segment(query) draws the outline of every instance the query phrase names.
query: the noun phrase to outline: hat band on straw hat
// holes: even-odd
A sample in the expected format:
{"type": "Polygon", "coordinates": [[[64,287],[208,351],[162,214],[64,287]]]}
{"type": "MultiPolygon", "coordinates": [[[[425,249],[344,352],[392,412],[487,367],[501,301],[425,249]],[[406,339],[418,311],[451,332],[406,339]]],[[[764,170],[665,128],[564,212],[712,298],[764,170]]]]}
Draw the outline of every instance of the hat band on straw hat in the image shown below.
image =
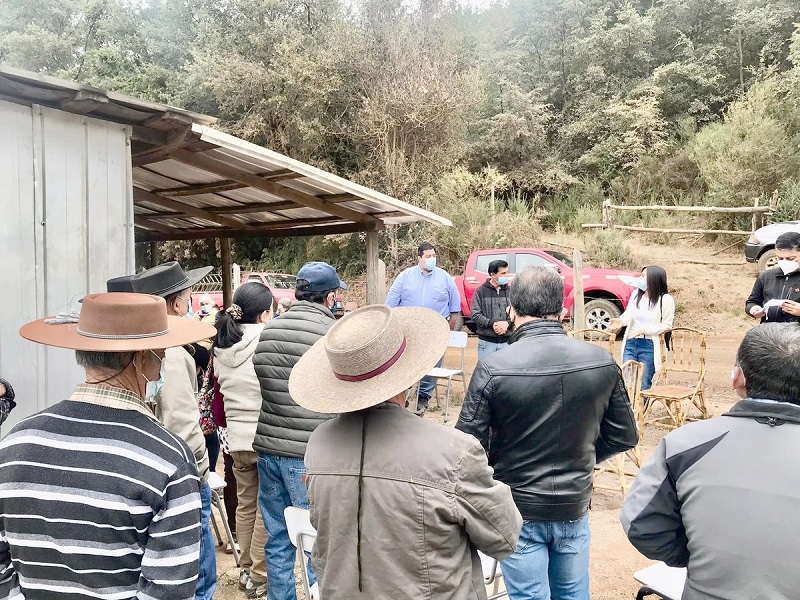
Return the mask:
{"type": "Polygon", "coordinates": [[[141,339],[150,338],[165,335],[169,333],[169,329],[161,330],[163,331],[135,334],[122,334],[118,335],[112,334],[101,334],[88,332],[84,331],[79,328],[76,328],[79,334],[86,337],[98,339],[118,340],[141,339]]]}
{"type": "Polygon", "coordinates": [[[404,337],[401,345],[397,352],[386,362],[382,365],[373,370],[363,374],[355,376],[346,375],[334,372],[335,377],[340,380],[350,382],[358,382],[367,380],[375,377],[385,372],[400,359],[406,348],[406,339],[404,337]]]}

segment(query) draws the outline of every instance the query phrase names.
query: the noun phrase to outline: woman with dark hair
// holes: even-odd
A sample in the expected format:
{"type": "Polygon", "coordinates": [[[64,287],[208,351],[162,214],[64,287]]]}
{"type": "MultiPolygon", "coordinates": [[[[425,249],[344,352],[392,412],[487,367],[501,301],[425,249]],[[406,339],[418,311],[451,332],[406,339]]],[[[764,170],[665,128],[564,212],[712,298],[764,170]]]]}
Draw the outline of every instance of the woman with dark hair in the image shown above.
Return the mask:
{"type": "Polygon", "coordinates": [[[650,389],[655,372],[660,368],[662,360],[659,338],[660,334],[672,328],[675,314],[675,301],[668,292],[666,272],[661,266],[646,266],[642,271],[642,276],[635,281],[637,289],[631,297],[626,310],[619,318],[611,320],[611,331],[617,331],[623,326],[627,327],[624,339],[622,361],[635,360],[644,364],[642,383],[642,390],[650,389]]]}
{"type": "Polygon", "coordinates": [[[264,548],[266,541],[266,532],[258,507],[257,496],[258,490],[257,453],[252,449],[262,401],[259,383],[253,365],[253,357],[264,324],[270,319],[273,300],[272,292],[260,282],[248,282],[239,287],[234,294],[231,306],[217,315],[215,324],[217,329],[214,352],[214,370],[224,402],[227,446],[233,459],[233,467],[237,485],[238,506],[236,513],[237,538],[241,551],[239,586],[249,597],[260,598],[266,595],[266,566],[264,548]]]}

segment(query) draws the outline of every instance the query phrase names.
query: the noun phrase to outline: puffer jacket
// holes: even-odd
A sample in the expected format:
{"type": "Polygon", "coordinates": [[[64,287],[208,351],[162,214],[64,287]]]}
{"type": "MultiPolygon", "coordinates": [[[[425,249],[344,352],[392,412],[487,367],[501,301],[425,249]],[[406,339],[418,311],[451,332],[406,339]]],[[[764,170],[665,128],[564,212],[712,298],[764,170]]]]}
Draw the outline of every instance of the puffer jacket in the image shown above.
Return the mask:
{"type": "Polygon", "coordinates": [[[495,478],[511,486],[516,504],[525,520],[563,521],[579,519],[587,512],[592,492],[593,470],[596,463],[636,446],[638,439],[637,428],[620,369],[609,352],[591,344],[568,337],[558,321],[536,320],[524,324],[512,334],[510,346],[492,354],[477,364],[456,428],[475,436],[489,453],[489,464],[495,469],[495,478]]]}
{"type": "Polygon", "coordinates": [[[510,305],[509,290],[506,284],[495,289],[488,280],[476,290],[472,300],[470,317],[476,326],[476,333],[479,339],[495,343],[503,343],[508,341],[511,331],[511,322],[507,310],[510,305]],[[509,328],[506,335],[500,336],[494,332],[493,326],[497,321],[505,321],[509,323],[509,328]]]}
{"type": "Polygon", "coordinates": [[[686,600],[787,600],[799,598],[800,574],[796,562],[800,549],[800,522],[793,516],[800,505],[800,489],[796,476],[800,468],[800,455],[797,450],[800,433],[800,406],[788,403],[748,399],[739,402],[727,413],[720,417],[688,424],[671,432],[662,439],[653,455],[642,467],[623,506],[620,520],[632,544],[648,558],[663,561],[673,567],[688,567],[688,575],[682,598],[686,600]]]}
{"type": "Polygon", "coordinates": [[[288,380],[292,369],[302,355],[318,340],[325,335],[336,320],[331,311],[321,304],[298,300],[278,319],[270,320],[265,326],[256,349],[253,362],[260,386],[262,402],[253,447],[257,452],[303,459],[309,437],[316,427],[334,415],[313,412],[299,406],[292,400],[288,390],[288,380]]]}
{"type": "Polygon", "coordinates": [[[384,403],[370,409],[342,415],[321,425],[311,436],[305,460],[308,470],[307,482],[312,524],[318,529],[312,561],[320,586],[321,597],[333,600],[378,599],[407,600],[427,599],[448,600],[486,600],[480,561],[475,549],[502,560],[516,548],[522,522],[507,485],[494,480],[483,449],[473,437],[418,417],[395,404],[384,403]],[[359,574],[364,588],[359,593],[359,574]],[[363,440],[363,469],[360,467],[363,440]]]}
{"type": "Polygon", "coordinates": [[[260,335],[264,328],[264,324],[243,324],[242,329],[242,340],[228,348],[214,347],[214,373],[224,400],[224,408],[229,448],[232,452],[241,451],[254,451],[252,446],[261,405],[261,396],[259,382],[253,366],[253,357],[260,335]]]}

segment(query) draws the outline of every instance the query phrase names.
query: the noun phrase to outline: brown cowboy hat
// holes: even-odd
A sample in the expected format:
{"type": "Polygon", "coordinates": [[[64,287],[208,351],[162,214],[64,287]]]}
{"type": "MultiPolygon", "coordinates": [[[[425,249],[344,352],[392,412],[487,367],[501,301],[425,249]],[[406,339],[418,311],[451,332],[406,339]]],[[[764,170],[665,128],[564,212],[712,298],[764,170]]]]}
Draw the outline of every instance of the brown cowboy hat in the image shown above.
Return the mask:
{"type": "Polygon", "coordinates": [[[289,380],[289,391],[292,398],[298,405],[316,412],[331,413],[343,413],[356,411],[380,404],[413,386],[434,367],[444,354],[449,340],[450,332],[447,322],[441,315],[430,309],[419,307],[404,307],[392,309],[382,305],[368,305],[346,315],[306,352],[292,369],[289,380]]]}
{"type": "Polygon", "coordinates": [[[135,293],[115,292],[87,295],[83,300],[79,319],[66,323],[52,317],[31,322],[20,327],[20,335],[29,340],[46,345],[77,350],[107,352],[126,352],[162,349],[180,346],[215,336],[217,332],[212,325],[181,317],[167,316],[165,299],[157,296],[135,293]],[[48,323],[54,320],[57,324],[48,323]]]}

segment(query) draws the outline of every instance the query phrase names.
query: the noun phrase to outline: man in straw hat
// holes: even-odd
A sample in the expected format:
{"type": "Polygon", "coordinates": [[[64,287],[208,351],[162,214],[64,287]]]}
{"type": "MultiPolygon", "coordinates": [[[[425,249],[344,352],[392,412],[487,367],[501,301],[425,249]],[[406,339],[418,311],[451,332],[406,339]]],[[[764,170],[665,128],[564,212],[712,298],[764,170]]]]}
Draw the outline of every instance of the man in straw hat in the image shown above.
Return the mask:
{"type": "Polygon", "coordinates": [[[501,560],[515,549],[522,523],[507,485],[494,480],[485,452],[475,438],[445,426],[417,418],[404,408],[406,390],[434,366],[444,353],[449,339],[449,325],[435,312],[423,307],[392,308],[371,304],[345,316],[299,360],[290,376],[289,391],[299,405],[316,412],[341,413],[337,417],[320,425],[310,437],[305,458],[312,524],[318,529],[312,560],[324,599],[383,598],[402,599],[431,598],[460,600],[486,598],[481,565],[476,549],[501,560]]]}
{"type": "Polygon", "coordinates": [[[194,597],[198,568],[200,525],[199,477],[194,457],[185,444],[156,420],[145,399],[153,394],[165,348],[186,344],[215,334],[212,326],[167,315],[163,298],[126,292],[85,296],[79,319],[43,319],[24,325],[19,333],[29,341],[76,350],[76,362],[85,368],[86,376],[70,398],[18,423],[0,443],[0,572],[0,597],[37,599],[92,597],[188,600],[194,597]]]}
{"type": "MultiPolygon", "coordinates": [[[[196,600],[212,600],[217,583],[215,545],[211,528],[211,491],[208,481],[210,471],[206,442],[199,423],[200,417],[197,401],[198,386],[195,357],[184,347],[167,348],[163,363],[161,386],[155,396],[155,414],[165,427],[186,442],[196,458],[201,481],[202,520],[200,562],[196,593],[196,600]]],[[[156,295],[165,299],[167,315],[193,319],[191,291],[193,286],[210,272],[213,267],[203,267],[185,272],[175,260],[157,266],[131,277],[130,282],[134,292],[156,295]]],[[[120,281],[117,285],[125,285],[120,281]]]]}

